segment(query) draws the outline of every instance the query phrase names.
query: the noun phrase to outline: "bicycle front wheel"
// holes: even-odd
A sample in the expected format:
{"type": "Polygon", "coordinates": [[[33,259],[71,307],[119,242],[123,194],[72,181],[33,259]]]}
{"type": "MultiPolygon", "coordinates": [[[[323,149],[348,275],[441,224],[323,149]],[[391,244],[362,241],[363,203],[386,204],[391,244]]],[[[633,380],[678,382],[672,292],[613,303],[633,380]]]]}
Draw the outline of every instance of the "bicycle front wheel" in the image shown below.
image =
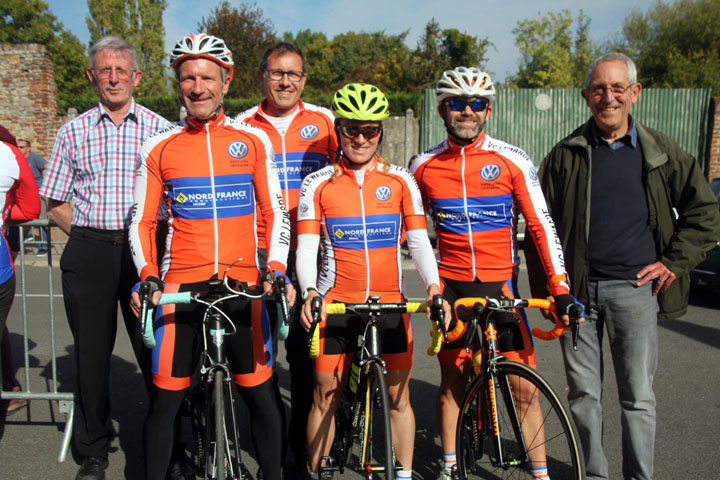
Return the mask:
{"type": "Polygon", "coordinates": [[[543,377],[527,365],[509,361],[500,361],[495,366],[493,375],[484,372],[472,382],[464,397],[457,423],[456,444],[459,478],[463,480],[484,478],[533,478],[532,470],[547,468],[548,476],[554,480],[582,478],[582,461],[577,433],[562,403],[543,377]]]}
{"type": "Polygon", "coordinates": [[[379,473],[380,478],[395,480],[395,472],[394,451],[392,441],[389,400],[386,382],[382,366],[379,362],[371,362],[367,378],[365,394],[365,420],[361,439],[363,447],[360,466],[366,478],[377,478],[379,473]]]}

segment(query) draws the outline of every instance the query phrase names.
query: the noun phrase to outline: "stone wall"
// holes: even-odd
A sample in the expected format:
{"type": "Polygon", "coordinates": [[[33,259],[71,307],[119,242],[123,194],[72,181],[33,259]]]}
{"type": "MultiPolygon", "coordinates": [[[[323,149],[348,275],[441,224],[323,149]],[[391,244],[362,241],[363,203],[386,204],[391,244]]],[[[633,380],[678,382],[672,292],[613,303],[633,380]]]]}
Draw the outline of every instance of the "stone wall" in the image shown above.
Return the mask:
{"type": "Polygon", "coordinates": [[[714,97],[711,103],[712,128],[710,144],[707,169],[708,180],[711,180],[717,177],[720,177],[720,97],[714,97]]]}
{"type": "Polygon", "coordinates": [[[36,44],[0,44],[0,107],[0,122],[17,138],[26,138],[32,141],[32,150],[47,159],[50,155],[57,130],[64,123],[64,118],[57,115],[57,91],[54,79],[54,70],[49,53],[44,45],[36,44]]]}
{"type": "Polygon", "coordinates": [[[406,167],[411,157],[419,153],[419,123],[418,119],[414,118],[413,110],[407,109],[405,116],[394,116],[389,118],[383,122],[384,128],[383,140],[379,150],[381,156],[392,163],[406,167]]]}

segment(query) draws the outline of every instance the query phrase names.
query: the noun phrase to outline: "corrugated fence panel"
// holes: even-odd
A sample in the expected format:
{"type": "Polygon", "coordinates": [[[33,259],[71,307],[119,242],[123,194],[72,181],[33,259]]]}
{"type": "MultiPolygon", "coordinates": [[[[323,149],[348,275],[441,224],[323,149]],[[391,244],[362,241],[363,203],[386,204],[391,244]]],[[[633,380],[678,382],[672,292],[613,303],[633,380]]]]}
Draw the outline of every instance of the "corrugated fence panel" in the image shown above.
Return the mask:
{"type": "MultiPolygon", "coordinates": [[[[489,135],[522,148],[538,164],[557,142],[568,135],[590,117],[590,113],[578,89],[500,89],[486,128],[489,135]]],[[[642,123],[664,133],[677,142],[683,149],[692,154],[704,165],[711,89],[643,89],[639,101],[632,109],[633,116],[642,123]]],[[[447,135],[442,121],[437,112],[434,90],[426,90],[423,99],[423,112],[421,124],[421,150],[424,151],[445,139],[447,135]]]]}

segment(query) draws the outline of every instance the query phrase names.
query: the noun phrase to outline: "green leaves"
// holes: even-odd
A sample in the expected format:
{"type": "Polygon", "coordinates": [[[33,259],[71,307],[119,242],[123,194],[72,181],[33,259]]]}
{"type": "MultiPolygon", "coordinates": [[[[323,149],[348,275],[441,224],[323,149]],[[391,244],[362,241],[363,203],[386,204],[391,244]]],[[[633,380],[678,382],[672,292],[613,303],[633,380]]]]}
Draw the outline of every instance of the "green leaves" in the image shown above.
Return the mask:
{"type": "Polygon", "coordinates": [[[49,51],[54,67],[59,100],[75,98],[82,95],[92,93],[94,88],[87,80],[85,73],[87,62],[84,51],[85,47],[70,31],[66,30],[56,17],[49,12],[47,3],[39,0],[3,0],[0,4],[0,42],[15,43],[37,43],[44,44],[49,51]]]}
{"type": "Polygon", "coordinates": [[[138,54],[139,67],[143,74],[143,78],[140,84],[135,90],[136,96],[167,94],[165,71],[167,65],[164,47],[164,29],[162,21],[162,14],[167,5],[166,0],[87,0],[89,13],[85,20],[90,32],[92,43],[107,35],[113,35],[122,38],[135,47],[138,54]]]}
{"type": "Polygon", "coordinates": [[[570,11],[564,10],[559,13],[538,14],[536,18],[519,21],[512,32],[516,37],[515,42],[521,53],[519,69],[517,74],[509,78],[507,83],[516,88],[574,88],[583,86],[585,71],[596,55],[596,51],[588,35],[590,19],[580,11],[575,21],[576,29],[572,32],[573,20],[570,11]]]}

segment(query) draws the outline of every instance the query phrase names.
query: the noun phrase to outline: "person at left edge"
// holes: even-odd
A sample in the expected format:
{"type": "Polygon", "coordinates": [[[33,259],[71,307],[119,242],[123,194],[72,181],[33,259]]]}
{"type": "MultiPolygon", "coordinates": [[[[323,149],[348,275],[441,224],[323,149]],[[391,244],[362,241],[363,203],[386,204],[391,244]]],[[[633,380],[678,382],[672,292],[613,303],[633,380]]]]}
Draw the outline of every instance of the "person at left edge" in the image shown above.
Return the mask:
{"type": "MultiPolygon", "coordinates": [[[[256,201],[266,226],[267,246],[267,270],[279,274],[285,273],[290,231],[288,215],[283,203],[272,147],[267,135],[255,127],[231,122],[225,117],[222,102],[233,76],[232,54],[222,39],[201,33],[181,38],[169,57],[177,79],[181,100],[189,115],[177,125],[148,139],[143,146],[138,161],[135,196],[130,232],[130,242],[134,260],[141,279],[154,285],[153,303],[157,304],[161,292],[193,291],[202,288],[210,278],[228,278],[252,286],[261,284],[265,272],[258,269],[256,237],[256,201]],[[155,237],[160,205],[169,211],[169,225],[163,259],[158,258],[155,237]]],[[[153,385],[150,410],[144,429],[146,472],[148,480],[164,480],[170,462],[174,433],[174,420],[190,383],[200,355],[204,305],[163,305],[153,325],[158,344],[153,348],[153,385]]],[[[280,480],[282,425],[278,401],[272,388],[273,356],[268,312],[262,300],[235,299],[222,306],[235,323],[237,334],[226,337],[228,362],[235,382],[250,411],[251,431],[261,471],[265,480],[280,480]]],[[[135,291],[132,295],[133,308],[139,312],[140,299],[135,291]]],[[[288,284],[288,301],[294,303],[294,288],[288,284]]],[[[272,293],[272,283],[264,282],[265,293],[272,293]]]]}
{"type": "Polygon", "coordinates": [[[102,479],[108,463],[109,431],[109,368],[117,327],[118,302],[146,385],[150,384],[150,352],[143,347],[137,320],[129,305],[130,291],[138,279],[128,247],[127,237],[135,180],[135,165],[140,146],[149,135],[170,126],[164,118],[135,103],[132,95],[142,78],[135,49],[122,39],[109,36],[101,39],[90,48],[87,76],[97,89],[100,100],[99,104],[61,127],[57,135],[40,193],[48,201],[47,214],[69,237],[60,261],[65,309],[73,336],[76,369],[75,410],[73,441],[82,463],[77,479],[102,479]]]}
{"type": "MultiPolygon", "coordinates": [[[[36,183],[34,182],[32,173],[19,148],[15,146],[13,136],[0,125],[0,186],[0,230],[6,220],[20,221],[36,219],[40,212],[40,202],[36,183]]],[[[2,351],[2,391],[20,392],[20,385],[15,376],[10,349],[9,332],[6,326],[6,321],[15,296],[15,284],[14,261],[4,235],[0,235],[0,351],[2,351]]],[[[7,415],[26,405],[28,400],[20,399],[0,400],[0,417],[7,415]]]]}
{"type": "MultiPolygon", "coordinates": [[[[295,265],[297,205],[302,180],[308,175],[331,163],[337,149],[337,140],[333,124],[335,118],[330,110],[300,100],[307,78],[307,68],[302,50],[293,44],[280,42],[267,50],[260,63],[259,76],[266,98],[258,105],[236,116],[233,121],[241,121],[258,127],[267,133],[272,142],[278,168],[284,203],[289,210],[291,225],[291,243],[287,275],[294,280],[295,265]]],[[[307,468],[306,427],[308,414],[312,403],[313,369],[306,341],[306,333],[298,320],[300,309],[295,309],[295,318],[291,325],[285,344],[290,375],[291,414],[288,429],[288,442],[292,456],[287,465],[301,477],[306,477],[307,468]]],[[[258,243],[262,253],[265,247],[265,226],[261,221],[258,226],[258,243]]]]}

